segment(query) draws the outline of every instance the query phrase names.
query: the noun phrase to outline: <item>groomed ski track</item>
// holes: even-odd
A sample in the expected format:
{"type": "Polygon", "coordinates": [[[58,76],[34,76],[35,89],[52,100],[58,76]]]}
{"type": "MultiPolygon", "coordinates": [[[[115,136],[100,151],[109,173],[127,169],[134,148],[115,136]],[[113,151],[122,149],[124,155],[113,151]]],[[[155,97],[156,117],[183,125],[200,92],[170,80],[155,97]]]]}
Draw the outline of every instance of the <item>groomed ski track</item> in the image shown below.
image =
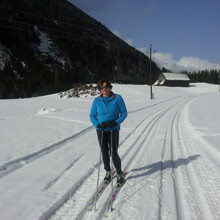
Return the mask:
{"type": "MultiPolygon", "coordinates": [[[[119,153],[121,157],[123,169],[128,171],[126,183],[118,195],[113,205],[114,211],[110,213],[107,219],[133,220],[136,215],[138,219],[163,220],[218,220],[220,215],[220,186],[219,165],[220,157],[217,150],[202,138],[190,122],[189,115],[190,106],[205,95],[208,99],[210,94],[188,94],[155,100],[151,104],[135,106],[132,99],[128,111],[128,117],[122,125],[120,133],[120,142],[119,153]]],[[[95,130],[89,122],[83,124],[77,132],[72,134],[68,129],[66,121],[72,122],[78,118],[72,119],[75,109],[66,109],[67,118],[61,114],[40,116],[32,115],[25,118],[25,124],[33,123],[37,125],[45,118],[50,121],[51,125],[56,125],[59,117],[59,126],[65,129],[64,134],[69,134],[64,136],[60,135],[55,136],[51,144],[50,140],[40,147],[9,160],[5,160],[0,167],[1,215],[8,219],[70,220],[81,219],[85,220],[104,219],[105,208],[111,197],[111,184],[105,191],[97,203],[97,210],[86,211],[89,202],[96,193],[96,189],[98,169],[99,149],[95,130]],[[28,210],[25,205],[34,197],[36,202],[28,204],[28,210]]],[[[105,174],[102,163],[101,165],[100,183],[105,174]]],[[[14,118],[15,122],[19,122],[19,118],[14,118]]],[[[9,123],[10,119],[3,119],[9,123]]],[[[40,140],[34,144],[42,143],[40,140]]]]}
{"type": "MultiPolygon", "coordinates": [[[[143,219],[178,219],[182,220],[197,219],[217,219],[219,215],[218,209],[220,200],[219,196],[220,180],[216,172],[218,166],[215,162],[215,155],[206,154],[207,148],[206,143],[198,138],[196,132],[189,122],[187,112],[190,105],[198,97],[194,95],[187,96],[176,97],[163,102],[129,112],[129,121],[121,138],[119,151],[122,161],[123,169],[128,171],[127,180],[113,206],[115,209],[107,219],[129,219],[137,213],[143,219]],[[141,110],[143,114],[138,114],[141,110]]],[[[98,162],[96,162],[79,180],[57,203],[44,212],[40,219],[50,219],[54,220],[69,219],[102,219],[105,208],[111,196],[111,187],[109,186],[98,202],[96,211],[89,212],[85,210],[92,196],[96,193],[96,183],[98,162]]],[[[79,137],[79,142],[86,138],[86,135],[79,137]]],[[[101,178],[104,177],[104,171],[102,171],[101,178]]],[[[94,155],[98,159],[98,155],[94,155]]]]}

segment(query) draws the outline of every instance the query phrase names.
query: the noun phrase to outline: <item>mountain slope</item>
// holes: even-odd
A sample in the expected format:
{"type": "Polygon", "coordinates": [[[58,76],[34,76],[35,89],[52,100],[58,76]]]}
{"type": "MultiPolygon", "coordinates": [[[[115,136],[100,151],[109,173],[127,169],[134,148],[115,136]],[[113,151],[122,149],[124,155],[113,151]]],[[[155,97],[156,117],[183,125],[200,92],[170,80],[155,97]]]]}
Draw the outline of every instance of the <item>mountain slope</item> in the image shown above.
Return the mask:
{"type": "MultiPolygon", "coordinates": [[[[105,76],[116,81],[125,81],[135,83],[149,83],[149,58],[120,39],[107,29],[106,27],[89,16],[67,1],[65,0],[47,0],[43,1],[31,0],[3,0],[0,4],[0,91],[0,98],[27,97],[61,91],[73,87],[74,84],[81,82],[95,82],[101,77],[105,76]]],[[[154,78],[156,78],[160,71],[153,62],[152,69],[154,78]]]]}

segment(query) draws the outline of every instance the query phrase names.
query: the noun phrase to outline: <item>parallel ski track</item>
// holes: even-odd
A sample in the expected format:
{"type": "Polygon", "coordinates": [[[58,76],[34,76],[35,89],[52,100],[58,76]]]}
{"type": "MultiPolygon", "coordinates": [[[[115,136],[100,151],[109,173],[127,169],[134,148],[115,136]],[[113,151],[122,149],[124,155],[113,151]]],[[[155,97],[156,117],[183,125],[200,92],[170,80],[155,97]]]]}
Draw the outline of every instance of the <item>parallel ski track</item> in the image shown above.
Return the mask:
{"type": "MultiPolygon", "coordinates": [[[[215,210],[219,210],[219,204],[220,198],[219,194],[220,184],[219,185],[220,179],[213,168],[212,170],[212,162],[206,163],[207,157],[205,159],[199,158],[196,162],[196,164],[192,163],[188,163],[187,166],[181,167],[181,172],[173,169],[174,177],[174,181],[176,192],[177,215],[177,219],[189,219],[191,218],[200,220],[201,219],[218,219],[220,212],[215,210]],[[183,190],[178,188],[181,182],[184,183],[185,188],[187,188],[183,190]],[[182,207],[186,207],[187,206],[186,210],[182,210],[181,206],[182,207]],[[208,181],[211,180],[212,184],[208,181]],[[214,181],[217,184],[213,184],[214,181]]],[[[195,145],[188,142],[187,134],[183,133],[181,128],[182,124],[180,123],[181,119],[181,114],[184,108],[180,108],[176,113],[175,117],[173,118],[172,131],[178,138],[173,138],[172,155],[177,157],[181,156],[185,158],[190,155],[194,155],[201,150],[203,146],[199,144],[195,145]],[[179,140],[178,142],[174,140],[179,140]]],[[[204,146],[206,148],[208,146],[204,146]]],[[[202,155],[206,155],[205,153],[202,155]]]]}
{"type": "MultiPolygon", "coordinates": [[[[168,121],[165,120],[168,114],[160,120],[161,125],[165,128],[163,140],[161,138],[161,145],[157,146],[161,153],[160,171],[157,176],[159,181],[158,192],[158,204],[155,200],[155,205],[153,205],[148,217],[150,219],[154,219],[156,215],[159,220],[163,219],[167,213],[164,213],[164,209],[163,205],[167,203],[166,202],[167,197],[165,197],[165,202],[163,197],[164,185],[164,177],[169,168],[173,169],[172,170],[173,176],[173,184],[175,196],[176,201],[172,204],[175,204],[175,208],[176,212],[172,218],[173,219],[189,219],[183,217],[184,213],[182,211],[181,207],[183,207],[182,201],[180,201],[179,190],[180,183],[177,179],[175,175],[176,169],[178,165],[179,161],[184,162],[191,159],[192,160],[197,159],[198,155],[194,155],[190,157],[186,157],[189,156],[181,154],[176,157],[174,155],[175,148],[179,148],[184,149],[186,145],[179,145],[178,143],[172,144],[175,140],[180,140],[174,137],[177,133],[181,133],[183,130],[180,129],[179,126],[182,122],[182,121],[176,119],[182,111],[182,109],[186,106],[188,102],[192,101],[195,98],[190,98],[182,101],[177,104],[169,113],[171,116],[168,121]],[[172,160],[165,161],[165,153],[172,160]],[[171,140],[169,144],[167,146],[167,140],[171,140]],[[166,124],[162,123],[164,119],[166,124]]],[[[147,150],[150,151],[151,149],[147,150]]],[[[151,202],[154,203],[154,201],[151,202]]]]}
{"type": "MultiPolygon", "coordinates": [[[[136,157],[141,158],[142,150],[141,148],[145,149],[145,155],[144,153],[145,160],[148,160],[148,155],[155,149],[155,144],[149,142],[155,142],[155,134],[160,133],[160,135],[164,133],[159,142],[157,140],[156,143],[160,145],[156,145],[157,150],[157,154],[161,153],[161,162],[156,165],[151,171],[146,172],[146,176],[150,174],[150,172],[155,173],[158,169],[159,173],[153,178],[158,178],[159,183],[158,190],[158,195],[153,199],[156,201],[151,201],[152,205],[150,212],[149,211],[147,219],[163,219],[164,217],[162,207],[163,209],[163,192],[164,188],[163,177],[165,173],[169,170],[168,168],[174,169],[176,161],[175,162],[171,156],[171,160],[163,162],[165,154],[170,153],[168,148],[173,147],[166,144],[167,140],[172,140],[174,134],[170,133],[170,128],[172,128],[177,114],[185,105],[195,97],[191,97],[181,100],[180,102],[176,103],[160,115],[153,122],[153,126],[149,127],[149,131],[142,134],[146,137],[146,140],[142,142],[138,151],[134,153],[132,159],[127,163],[128,167],[132,166],[132,160],[134,161],[136,157]],[[167,116],[170,120],[165,120],[167,116]]],[[[176,209],[176,215],[174,219],[179,219],[180,214],[180,210],[178,204],[175,209],[176,209]]],[[[184,161],[189,158],[183,159],[177,158],[184,161]]],[[[177,204],[178,201],[174,203],[177,204]]],[[[176,188],[179,185],[177,184],[176,188]]],[[[135,190],[138,191],[139,189],[135,190]]],[[[176,122],[179,123],[181,122],[176,122]]],[[[196,155],[195,158],[196,160],[196,155]]]]}
{"type": "MultiPolygon", "coordinates": [[[[174,98],[158,103],[151,105],[150,107],[161,106],[162,102],[166,104],[166,106],[152,113],[147,115],[126,137],[120,142],[120,147],[122,146],[121,145],[129,143],[130,148],[126,150],[126,154],[121,155],[122,162],[123,161],[132,153],[132,151],[136,158],[136,154],[140,151],[141,147],[145,141],[142,141],[138,148],[134,146],[136,146],[136,142],[138,142],[140,138],[141,137],[146,136],[148,140],[153,137],[152,127],[153,128],[157,126],[155,125],[163,116],[165,114],[171,109],[176,106],[179,102],[182,102],[183,97],[174,97],[174,98]],[[141,126],[145,124],[146,124],[146,120],[147,120],[151,117],[153,117],[147,125],[143,128],[138,137],[130,147],[129,138],[132,136],[133,132],[138,131],[141,126]],[[144,130],[148,130],[145,135],[143,133],[144,130]],[[135,153],[133,152],[135,150],[135,153]],[[155,115],[154,117],[152,116],[155,115]]],[[[90,170],[90,171],[79,180],[79,183],[74,184],[74,185],[63,197],[63,198],[54,205],[43,214],[40,219],[48,219],[53,216],[55,215],[56,211],[57,211],[70,199],[68,198],[74,197],[78,190],[79,190],[83,188],[83,183],[88,182],[89,182],[90,176],[95,175],[94,173],[97,167],[98,167],[98,163],[97,162],[90,170]]],[[[73,219],[82,219],[86,212],[86,208],[88,204],[90,199],[86,202],[86,204],[82,207],[82,211],[73,219]]],[[[134,110],[128,114],[135,113],[139,111],[143,111],[149,109],[149,106],[148,107],[135,110],[134,110]]],[[[126,169],[130,167],[129,164],[130,164],[132,159],[125,164],[127,165],[124,165],[124,161],[123,164],[124,168],[126,169]]],[[[100,212],[97,219],[98,219],[104,216],[102,216],[102,212],[100,212]]],[[[192,96],[188,96],[187,100],[192,98],[192,96]]],[[[186,97],[183,99],[186,100],[186,97]]],[[[95,196],[96,192],[94,192],[95,196]]],[[[110,194],[109,197],[111,196],[110,194]]]]}
{"type": "MultiPolygon", "coordinates": [[[[77,184],[77,186],[74,185],[76,185],[75,183],[71,190],[67,193],[68,196],[65,195],[66,198],[62,198],[62,199],[58,204],[60,205],[54,205],[57,207],[51,207],[51,209],[50,209],[44,213],[40,219],[47,219],[50,217],[48,216],[53,216],[57,210],[58,210],[69,200],[70,196],[74,196],[74,195],[81,186],[83,182],[85,182],[90,178],[92,174],[94,174],[93,172],[89,172],[89,174],[81,179],[83,181],[80,181],[81,184],[77,184]]],[[[144,123],[145,120],[151,116],[158,113],[159,112],[164,111],[162,110],[167,109],[167,106],[162,109],[160,109],[157,111],[149,115],[136,126],[133,131],[128,134],[125,138],[125,139],[120,142],[120,147],[125,141],[126,143],[128,139],[134,131],[138,129],[140,125],[144,123]]],[[[87,202],[87,204],[83,207],[81,212],[80,213],[75,219],[81,219],[85,213],[86,211],[86,207],[87,207],[90,200],[90,198],[87,202]]],[[[93,169],[97,168],[99,164],[98,162],[94,167],[93,169]]],[[[122,161],[125,155],[121,157],[122,161]]],[[[95,192],[94,191],[93,196],[97,193],[95,192]]],[[[146,109],[142,109],[140,110],[144,110],[146,109]]],[[[156,115],[155,117],[157,117],[156,115]]]]}
{"type": "MultiPolygon", "coordinates": [[[[175,118],[175,112],[177,112],[191,100],[193,98],[186,98],[188,99],[184,99],[177,103],[175,103],[157,118],[154,120],[154,124],[150,127],[150,131],[145,134],[146,138],[145,143],[147,144],[141,143],[142,148],[143,148],[147,149],[148,154],[152,151],[155,146],[149,142],[156,140],[155,139],[155,135],[157,132],[157,130],[164,130],[164,135],[161,139],[161,143],[157,147],[158,151],[156,152],[161,152],[161,160],[160,165],[158,162],[158,166],[160,166],[160,168],[156,167],[154,168],[155,170],[160,169],[160,170],[159,174],[155,177],[159,177],[158,198],[158,202],[155,201],[155,203],[152,201],[153,206],[151,210],[151,213],[149,213],[149,219],[153,218],[155,218],[150,216],[158,212],[158,219],[163,219],[162,216],[162,202],[163,180],[163,176],[167,169],[169,161],[165,162],[164,161],[164,155],[167,150],[166,147],[166,141],[172,139],[172,134],[170,138],[169,128],[170,126],[170,121],[167,121],[166,118],[167,116],[171,117],[168,115],[174,115],[173,117],[175,118]],[[164,119],[166,124],[163,123],[164,119]]],[[[134,158],[134,157],[129,160],[128,166],[130,166],[131,162],[134,158]]],[[[142,151],[143,150],[139,149],[140,153],[139,152],[138,157],[140,156],[142,151]]],[[[147,161],[147,154],[145,152],[144,156],[147,161]]],[[[133,155],[137,155],[137,151],[136,153],[133,155]]]]}
{"type": "MultiPolygon", "coordinates": [[[[90,126],[79,132],[78,133],[71,136],[63,139],[38,151],[32,153],[15,159],[4,164],[0,166],[0,179],[4,177],[27,164],[48,154],[62,147],[80,137],[93,130],[93,126],[90,126]]],[[[148,109],[148,108],[168,102],[178,98],[179,97],[176,97],[169,99],[159,103],[156,103],[150,106],[143,108],[131,111],[128,113],[130,114],[148,109]]]]}
{"type": "MultiPolygon", "coordinates": [[[[163,183],[164,176],[170,167],[170,163],[171,164],[175,163],[171,156],[171,160],[165,161],[165,154],[169,154],[169,145],[167,145],[167,141],[171,140],[173,138],[173,134],[169,131],[172,125],[178,111],[184,106],[191,100],[191,98],[189,99],[185,99],[178,103],[173,107],[170,110],[158,123],[154,128],[153,134],[157,133],[156,130],[164,130],[164,134],[161,138],[160,143],[157,140],[157,148],[158,158],[159,156],[159,152],[161,156],[160,155],[161,161],[157,163],[159,164],[154,169],[159,171],[159,173],[153,178],[158,178],[158,184],[159,182],[158,191],[158,197],[154,199],[156,200],[152,202],[153,206],[152,207],[148,217],[150,219],[154,219],[157,215],[157,219],[161,220],[162,219],[164,218],[163,213],[163,209],[162,211],[164,201],[163,200],[163,195],[164,181],[163,183]],[[166,120],[166,117],[169,117],[169,120],[166,120]],[[172,118],[173,116],[173,118],[170,123],[170,119],[172,118]],[[159,124],[161,125],[163,126],[159,126],[159,124]],[[171,117],[169,116],[172,115],[171,117]]],[[[153,151],[152,146],[155,144],[151,144],[148,148],[148,152],[153,151]]],[[[178,219],[177,214],[176,215],[175,219],[178,219]]],[[[163,132],[160,131],[161,135],[163,132]]],[[[155,139],[155,135],[153,138],[155,139]]],[[[176,207],[177,211],[178,207],[176,207]]],[[[145,156],[146,158],[146,153],[145,156]]]]}
{"type": "MultiPolygon", "coordinates": [[[[220,214],[219,205],[220,198],[219,194],[220,186],[220,178],[216,170],[216,165],[213,161],[213,154],[210,158],[204,157],[202,159],[198,152],[201,152],[203,156],[206,155],[207,149],[206,145],[202,146],[201,143],[190,143],[192,135],[186,128],[183,123],[185,118],[181,117],[188,106],[197,96],[184,99],[160,115],[153,121],[153,125],[149,128],[151,132],[142,134],[146,136],[146,141],[141,143],[145,148],[147,143],[147,151],[149,152],[153,150],[153,145],[149,143],[155,138],[156,131],[161,123],[165,130],[164,135],[158,148],[158,153],[161,152],[161,159],[159,176],[158,198],[158,203],[151,201],[152,205],[148,218],[149,219],[158,219],[160,220],[166,218],[170,214],[165,212],[168,211],[162,206],[166,203],[167,197],[163,197],[164,191],[164,176],[170,167],[171,169],[171,177],[173,180],[173,188],[175,196],[174,209],[177,213],[172,213],[172,219],[178,219],[182,220],[187,219],[194,219],[198,220],[203,219],[218,219],[220,214]],[[164,162],[164,156],[170,153],[171,160],[164,162]],[[170,144],[166,144],[166,140],[170,140],[170,144]],[[168,115],[169,115],[169,120],[165,120],[168,115]],[[162,123],[164,119],[166,123],[162,123]],[[179,187],[184,186],[184,189],[179,187]]],[[[128,168],[132,166],[132,160],[134,160],[142,154],[142,149],[138,148],[137,152],[133,153],[133,157],[127,164],[128,168]]],[[[146,153],[144,154],[146,161],[148,157],[146,153]]],[[[97,219],[103,216],[101,215],[97,219]]]]}
{"type": "Polygon", "coordinates": [[[68,143],[71,142],[85,134],[91,131],[94,128],[91,126],[71,136],[61,140],[55,143],[40,150],[35,152],[13,160],[4,164],[0,166],[0,179],[7,175],[24,166],[24,165],[34,161],[62,147],[68,143]]]}
{"type": "MultiPolygon", "coordinates": [[[[173,162],[172,167],[173,178],[173,182],[175,194],[175,198],[176,202],[175,201],[176,207],[176,218],[182,220],[182,219],[186,219],[185,213],[183,212],[182,207],[184,207],[183,200],[183,196],[181,191],[179,187],[181,182],[180,177],[177,170],[175,168],[176,164],[175,166],[174,162],[173,162]]],[[[178,126],[177,123],[179,123],[179,120],[177,120],[181,111],[182,111],[182,106],[176,113],[173,118],[171,128],[171,136],[172,140],[171,145],[171,156],[172,162],[181,155],[176,156],[178,155],[176,154],[177,148],[183,148],[186,146],[182,145],[184,144],[180,145],[180,142],[176,143],[175,136],[176,135],[180,136],[180,131],[176,131],[177,128],[178,130],[178,126]]],[[[187,181],[186,184],[188,184],[187,181]]]]}
{"type": "MultiPolygon", "coordinates": [[[[164,139],[164,143],[161,150],[161,168],[159,180],[158,195],[158,206],[152,206],[152,213],[149,213],[149,219],[154,218],[151,214],[159,213],[157,219],[164,219],[167,213],[163,209],[163,204],[166,204],[167,197],[163,198],[164,188],[163,177],[166,169],[164,161],[164,153],[169,154],[169,150],[172,163],[171,167],[171,176],[173,180],[173,186],[175,197],[175,207],[176,212],[172,218],[181,220],[188,219],[218,219],[220,212],[218,208],[219,206],[220,197],[218,193],[220,188],[220,184],[219,183],[220,179],[214,169],[213,170],[210,160],[208,164],[201,160],[198,152],[201,151],[201,145],[195,145],[190,142],[191,138],[189,138],[190,134],[183,125],[184,117],[181,117],[186,107],[194,98],[183,101],[176,106],[177,109],[173,111],[173,114],[171,122],[167,122],[164,139]],[[170,145],[166,146],[166,140],[171,140],[170,145]],[[195,159],[197,163],[189,163],[195,159]],[[185,166],[180,166],[181,164],[185,164],[185,166]],[[212,184],[208,181],[211,179],[212,184]],[[158,211],[153,209],[155,209],[158,207],[158,211]],[[179,187],[184,186],[184,189],[179,187]]],[[[207,146],[204,146],[206,152],[207,146]]],[[[202,154],[206,156],[206,153],[202,154]]]]}
{"type": "MultiPolygon", "coordinates": [[[[159,182],[160,182],[159,191],[159,195],[158,200],[159,198],[158,205],[158,220],[163,219],[164,215],[162,208],[163,208],[163,204],[167,201],[163,201],[163,195],[164,185],[163,180],[165,173],[166,168],[164,163],[164,159],[165,153],[167,154],[171,153],[170,154],[169,158],[171,158],[170,162],[171,164],[172,173],[174,173],[176,169],[177,165],[177,161],[180,160],[186,160],[186,157],[182,158],[183,157],[179,157],[175,158],[173,153],[175,149],[174,148],[173,143],[175,139],[174,136],[177,132],[181,132],[177,129],[179,128],[174,129],[174,126],[176,126],[176,123],[182,123],[181,121],[176,122],[176,118],[177,116],[191,99],[188,99],[179,104],[175,107],[178,108],[174,110],[171,122],[168,121],[166,127],[165,135],[164,139],[164,143],[162,147],[161,160],[161,168],[159,182]],[[166,146],[166,140],[171,140],[170,145],[166,146]],[[165,148],[169,148],[167,149],[165,150],[165,148]],[[177,159],[179,159],[178,160],[174,160],[177,159]]],[[[174,184],[173,184],[175,196],[175,203],[174,201],[176,211],[174,219],[180,219],[181,214],[181,206],[179,202],[179,198],[177,194],[178,188],[180,186],[178,182],[177,184],[174,177],[173,180],[174,178],[174,184]]],[[[186,146],[182,146],[176,145],[175,147],[180,147],[184,148],[186,146]]],[[[184,155],[180,155],[178,156],[182,156],[184,155]]],[[[167,199],[166,197],[165,200],[167,199]]]]}
{"type": "MultiPolygon", "coordinates": [[[[167,105],[161,109],[157,110],[157,111],[152,113],[142,120],[135,128],[132,132],[130,132],[120,144],[120,146],[129,142],[129,138],[133,133],[133,132],[138,130],[142,125],[145,125],[145,121],[151,117],[153,116],[153,117],[147,125],[142,128],[140,133],[138,137],[131,146],[127,149],[126,154],[122,155],[121,160],[122,158],[122,161],[126,160],[126,158],[129,158],[125,165],[123,161],[123,163],[125,169],[129,169],[132,159],[133,161],[131,154],[137,158],[137,154],[140,154],[141,148],[142,150],[144,144],[143,143],[148,141],[149,139],[153,138],[153,129],[163,116],[171,109],[176,106],[176,105],[179,101],[179,99],[176,99],[178,100],[174,102],[168,106],[167,105]],[[139,147],[136,146],[140,138],[141,137],[147,137],[137,146],[139,147]]],[[[89,201],[88,201],[82,209],[82,211],[74,218],[77,219],[82,219],[86,211],[86,208],[89,201]]],[[[100,210],[99,215],[98,214],[97,219],[103,218],[102,214],[105,210],[100,210]]],[[[74,196],[75,192],[71,195],[74,196]]],[[[109,199],[110,197],[112,195],[109,195],[109,199]]],[[[50,213],[52,217],[52,215],[54,214],[50,213]]],[[[143,110],[145,109],[140,109],[143,110]]],[[[95,191],[94,194],[96,193],[95,191]]],[[[108,199],[106,202],[107,203],[108,199]]]]}
{"type": "MultiPolygon", "coordinates": [[[[57,210],[59,210],[69,198],[69,195],[67,199],[67,196],[66,199],[63,198],[59,205],[57,205],[51,209],[47,211],[43,214],[41,219],[46,219],[50,217],[48,216],[53,216],[57,210]],[[53,212],[50,211],[53,210],[53,212]],[[63,201],[63,205],[62,203],[63,201]]],[[[139,128],[140,125],[144,123],[145,120],[154,114],[158,113],[167,108],[167,106],[162,109],[160,109],[157,111],[149,115],[136,126],[132,132],[130,132],[120,143],[120,147],[123,143],[128,142],[125,140],[128,140],[132,133],[139,128]]],[[[83,208],[81,212],[76,218],[77,219],[81,219],[83,215],[84,215],[86,211],[85,211],[87,206],[89,202],[89,200],[86,205],[83,208]]],[[[78,189],[76,186],[73,186],[73,189],[67,194],[74,196],[74,195],[78,189]]],[[[83,178],[82,179],[81,183],[86,181],[93,173],[90,172],[87,177],[83,178]]],[[[94,168],[98,167],[98,163],[97,163],[94,168]]],[[[146,108],[142,109],[138,109],[141,110],[146,110],[146,108]]],[[[93,196],[97,193],[95,192],[94,192],[93,196]]],[[[124,156],[122,156],[122,160],[123,160],[124,156]]],[[[169,99],[167,102],[170,101],[169,99]]],[[[137,109],[135,112],[138,111],[137,109]]],[[[160,104],[159,102],[158,105],[160,104]]],[[[78,183],[77,185],[79,186],[78,183]]]]}
{"type": "MultiPolygon", "coordinates": [[[[79,132],[78,133],[71,136],[63,139],[40,150],[24,156],[22,157],[17,158],[4,164],[0,166],[0,179],[12,173],[26,165],[49,154],[58,149],[64,146],[69,143],[74,141],[89,132],[92,131],[93,127],[94,126],[90,126],[79,132]]],[[[83,182],[91,176],[94,172],[98,165],[98,163],[97,163],[86,174],[76,183],[74,185],[63,197],[60,201],[57,202],[54,206],[50,208],[42,216],[48,216],[45,218],[54,214],[56,210],[60,208],[67,200],[70,196],[74,194],[81,186],[83,182]]],[[[169,99],[159,103],[156,103],[152,105],[145,108],[137,109],[130,112],[128,113],[131,114],[136,113],[140,111],[144,111],[150,108],[151,107],[160,106],[164,104],[169,103],[174,100],[178,98],[179,97],[175,97],[170,99],[169,99]]],[[[127,137],[128,139],[130,135],[129,133],[128,136],[119,144],[121,144],[126,141],[127,137]]],[[[49,185],[45,188],[45,190],[51,186],[49,185]]],[[[52,181],[50,184],[53,184],[52,181]]],[[[138,125],[136,129],[137,129],[139,125],[138,125]]]]}
{"type": "MultiPolygon", "coordinates": [[[[123,163],[124,170],[129,170],[130,166],[131,168],[132,161],[140,155],[145,145],[146,147],[145,143],[147,143],[153,134],[153,128],[157,126],[157,124],[162,117],[171,109],[177,104],[175,103],[167,107],[167,106],[149,115],[138,124],[134,130],[127,137],[124,142],[125,146],[128,142],[129,143],[129,147],[124,155],[121,156],[123,163]],[[143,127],[139,133],[139,134],[136,139],[132,141],[134,143],[130,145],[130,141],[129,137],[131,137],[135,130],[136,131],[137,131],[139,127],[143,126],[144,124],[144,129],[143,127]],[[146,120],[152,117],[153,115],[153,117],[148,124],[145,124],[146,120]]],[[[111,198],[111,193],[110,193],[103,207],[99,212],[98,217],[97,215],[96,220],[101,219],[104,217],[103,215],[106,207],[108,203],[111,198]]],[[[76,218],[81,220],[83,216],[82,213],[76,218]]]]}
{"type": "MultiPolygon", "coordinates": [[[[174,111],[177,112],[191,100],[193,98],[188,98],[177,102],[175,102],[167,107],[167,106],[163,109],[160,112],[160,113],[153,117],[150,121],[142,130],[142,131],[136,140],[134,144],[130,146],[130,147],[122,157],[122,162],[123,160],[125,170],[128,170],[133,167],[133,161],[135,164],[135,158],[139,158],[142,154],[143,149],[145,149],[147,145],[148,147],[147,151],[150,152],[154,146],[151,144],[147,144],[153,139],[155,139],[155,131],[160,128],[159,124],[161,124],[163,120],[169,113],[174,111]],[[175,109],[178,107],[177,111],[175,109]]],[[[162,184],[162,171],[163,169],[161,167],[160,178],[159,195],[158,208],[159,210],[157,211],[159,214],[158,218],[161,219],[161,206],[160,195],[163,187],[162,184]]],[[[163,161],[163,159],[165,148],[165,142],[168,137],[167,138],[168,123],[165,130],[165,136],[163,145],[161,151],[161,157],[163,161]]],[[[105,205],[101,211],[99,216],[96,218],[97,220],[102,218],[103,216],[105,205]]],[[[143,120],[141,124],[145,122],[147,118],[151,116],[153,114],[151,114],[143,120]]],[[[141,125],[139,124],[138,128],[141,125]]],[[[110,195],[109,200],[111,196],[112,195],[110,195]]],[[[145,156],[146,158],[146,153],[145,156]]]]}

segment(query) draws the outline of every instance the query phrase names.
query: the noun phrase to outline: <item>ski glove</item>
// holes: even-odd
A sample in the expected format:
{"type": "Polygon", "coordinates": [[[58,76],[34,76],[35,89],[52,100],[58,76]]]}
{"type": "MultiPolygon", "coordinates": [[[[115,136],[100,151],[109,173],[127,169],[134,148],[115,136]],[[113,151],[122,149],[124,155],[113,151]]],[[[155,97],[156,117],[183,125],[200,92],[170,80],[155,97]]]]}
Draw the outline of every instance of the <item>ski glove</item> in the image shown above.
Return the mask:
{"type": "Polygon", "coordinates": [[[97,128],[102,129],[104,129],[108,127],[112,128],[113,127],[117,126],[118,124],[116,121],[112,120],[110,121],[106,121],[101,123],[97,125],[97,128]]]}
{"type": "Polygon", "coordinates": [[[104,122],[103,122],[97,125],[97,128],[102,129],[104,129],[108,127],[108,122],[106,121],[104,122]]]}
{"type": "Polygon", "coordinates": [[[108,122],[108,127],[112,128],[113,127],[117,126],[118,124],[116,121],[112,120],[108,122]]]}

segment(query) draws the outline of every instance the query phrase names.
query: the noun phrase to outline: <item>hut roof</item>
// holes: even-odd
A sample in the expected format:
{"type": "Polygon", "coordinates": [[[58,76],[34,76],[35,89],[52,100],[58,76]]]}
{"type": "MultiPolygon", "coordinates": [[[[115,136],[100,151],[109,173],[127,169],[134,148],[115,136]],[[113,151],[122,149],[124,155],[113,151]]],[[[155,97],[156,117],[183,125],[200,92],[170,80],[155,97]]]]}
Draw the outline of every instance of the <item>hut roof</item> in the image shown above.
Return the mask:
{"type": "Polygon", "coordinates": [[[187,74],[179,73],[162,73],[166,79],[167,80],[175,80],[186,81],[190,81],[189,76],[188,78],[187,74]]]}

